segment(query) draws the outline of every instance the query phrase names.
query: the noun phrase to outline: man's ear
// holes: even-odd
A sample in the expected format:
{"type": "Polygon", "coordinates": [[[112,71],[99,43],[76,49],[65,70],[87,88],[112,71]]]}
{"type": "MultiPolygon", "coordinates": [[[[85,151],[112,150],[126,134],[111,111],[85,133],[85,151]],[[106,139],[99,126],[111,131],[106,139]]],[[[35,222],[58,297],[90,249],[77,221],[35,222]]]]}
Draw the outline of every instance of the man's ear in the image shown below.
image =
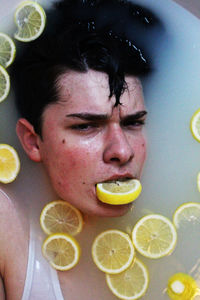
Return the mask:
{"type": "Polygon", "coordinates": [[[36,162],[40,162],[41,160],[41,158],[39,146],[39,141],[40,137],[36,134],[33,126],[25,119],[22,118],[18,120],[16,127],[16,131],[19,139],[22,145],[22,146],[29,157],[32,160],[36,162]]]}

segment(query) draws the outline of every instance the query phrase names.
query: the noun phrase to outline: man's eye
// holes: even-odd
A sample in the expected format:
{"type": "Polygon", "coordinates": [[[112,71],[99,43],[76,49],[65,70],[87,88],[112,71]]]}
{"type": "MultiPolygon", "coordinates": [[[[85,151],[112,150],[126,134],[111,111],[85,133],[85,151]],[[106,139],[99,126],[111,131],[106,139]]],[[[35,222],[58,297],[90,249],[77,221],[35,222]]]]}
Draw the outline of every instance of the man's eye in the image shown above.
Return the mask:
{"type": "Polygon", "coordinates": [[[124,122],[122,125],[125,127],[135,127],[133,128],[142,127],[144,124],[145,126],[145,120],[133,120],[135,121],[124,122]]]}
{"type": "Polygon", "coordinates": [[[71,128],[78,131],[87,131],[95,127],[98,127],[94,124],[86,123],[82,124],[73,125],[71,128]]]}

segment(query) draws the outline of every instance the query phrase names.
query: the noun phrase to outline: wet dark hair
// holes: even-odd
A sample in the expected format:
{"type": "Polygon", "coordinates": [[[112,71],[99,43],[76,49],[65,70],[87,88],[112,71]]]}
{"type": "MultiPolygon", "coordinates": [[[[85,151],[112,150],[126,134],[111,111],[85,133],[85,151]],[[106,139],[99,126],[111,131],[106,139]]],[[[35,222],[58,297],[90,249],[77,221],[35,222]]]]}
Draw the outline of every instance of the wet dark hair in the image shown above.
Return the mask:
{"type": "Polygon", "coordinates": [[[58,91],[56,87],[56,80],[62,74],[71,70],[79,72],[86,72],[90,69],[107,73],[109,82],[110,93],[109,97],[115,96],[116,100],[115,106],[120,103],[120,97],[126,87],[125,75],[142,76],[149,73],[151,69],[148,56],[148,45],[145,45],[145,41],[150,33],[152,28],[159,24],[158,20],[150,11],[128,1],[122,0],[64,0],[54,4],[53,8],[47,11],[47,25],[42,35],[36,40],[19,47],[18,54],[10,72],[15,93],[16,104],[21,117],[26,118],[34,127],[36,132],[41,135],[41,117],[44,110],[47,105],[58,100],[58,91]]]}

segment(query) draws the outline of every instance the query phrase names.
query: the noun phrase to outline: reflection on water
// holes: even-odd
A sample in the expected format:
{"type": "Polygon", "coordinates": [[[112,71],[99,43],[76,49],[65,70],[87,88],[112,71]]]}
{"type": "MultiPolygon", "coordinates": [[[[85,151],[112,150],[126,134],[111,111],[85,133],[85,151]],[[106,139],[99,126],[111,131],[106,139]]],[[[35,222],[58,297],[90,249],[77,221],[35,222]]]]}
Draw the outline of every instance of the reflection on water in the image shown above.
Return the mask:
{"type": "MultiPolygon", "coordinates": [[[[195,110],[200,107],[200,64],[199,53],[200,49],[199,20],[170,0],[138,0],[138,3],[147,4],[157,12],[163,20],[167,29],[167,38],[155,58],[156,66],[156,71],[144,84],[144,89],[149,116],[147,124],[148,146],[148,157],[142,181],[143,191],[139,199],[135,202],[134,207],[127,216],[115,219],[104,219],[88,218],[83,232],[78,238],[83,250],[83,258],[77,267],[68,273],[75,282],[79,282],[79,291],[74,284],[74,295],[78,296],[82,295],[83,300],[94,299],[98,300],[102,299],[109,300],[116,299],[107,289],[104,276],[93,264],[91,259],[90,250],[93,239],[101,230],[112,228],[130,230],[140,217],[148,213],[160,213],[171,218],[174,211],[181,203],[191,201],[200,201],[200,196],[196,186],[196,177],[200,167],[200,144],[193,139],[189,130],[189,121],[195,110]]],[[[23,206],[29,206],[34,218],[38,221],[40,210],[46,202],[55,199],[44,175],[41,166],[30,162],[23,153],[15,135],[16,112],[13,105],[13,97],[12,92],[8,99],[1,104],[0,115],[0,142],[8,143],[16,147],[22,160],[22,170],[17,180],[10,185],[2,188],[11,194],[15,194],[23,206]]],[[[167,280],[173,273],[180,272],[190,273],[200,283],[200,258],[199,251],[200,247],[199,228],[194,230],[189,226],[183,231],[179,231],[179,236],[177,248],[171,256],[154,261],[137,255],[148,266],[150,273],[150,286],[147,293],[143,298],[147,300],[162,299],[168,299],[165,292],[167,280]]],[[[11,20],[10,9],[6,17],[2,19],[2,27],[5,32],[12,32],[12,26],[8,25],[6,20],[11,20]]],[[[39,228],[37,234],[41,234],[39,228]]]]}

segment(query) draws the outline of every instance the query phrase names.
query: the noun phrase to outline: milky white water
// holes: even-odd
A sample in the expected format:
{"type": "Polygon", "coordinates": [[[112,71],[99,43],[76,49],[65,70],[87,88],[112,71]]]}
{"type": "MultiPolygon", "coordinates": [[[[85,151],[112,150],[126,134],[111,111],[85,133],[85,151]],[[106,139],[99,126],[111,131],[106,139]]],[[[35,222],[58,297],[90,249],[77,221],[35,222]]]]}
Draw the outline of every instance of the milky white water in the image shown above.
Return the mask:
{"type": "MultiPolygon", "coordinates": [[[[140,217],[148,213],[159,213],[171,218],[176,207],[187,201],[200,201],[200,195],[196,186],[196,176],[200,168],[200,144],[192,138],[189,128],[189,121],[195,110],[200,107],[200,20],[170,0],[138,0],[138,3],[147,5],[157,12],[164,23],[167,30],[167,37],[155,59],[156,72],[145,82],[144,89],[149,116],[147,124],[148,146],[148,157],[142,179],[143,191],[139,199],[135,202],[133,210],[126,216],[115,219],[103,219],[89,218],[86,222],[84,231],[78,238],[82,248],[82,259],[77,267],[68,273],[74,281],[74,300],[81,296],[81,300],[113,300],[117,298],[111,294],[106,285],[104,276],[93,264],[90,253],[91,245],[94,237],[103,230],[111,228],[127,230],[127,227],[131,228],[140,217]]],[[[7,100],[0,105],[0,142],[11,144],[18,150],[22,163],[22,170],[16,181],[9,185],[0,187],[16,198],[20,205],[35,212],[32,217],[38,225],[39,212],[45,203],[55,199],[40,166],[31,162],[26,158],[16,137],[15,132],[16,114],[13,103],[12,92],[7,100]]],[[[200,285],[200,226],[195,228],[190,226],[178,233],[178,245],[172,255],[158,260],[151,260],[138,255],[147,266],[150,274],[150,284],[147,292],[143,299],[148,300],[157,300],[168,299],[165,290],[168,277],[176,272],[187,272],[194,276],[200,285]]],[[[15,4],[21,2],[17,0],[1,0],[0,13],[1,19],[0,30],[9,33],[13,33],[13,15],[15,4]]],[[[51,1],[41,1],[45,5],[51,1]]],[[[37,234],[41,234],[39,228],[37,234]]]]}

